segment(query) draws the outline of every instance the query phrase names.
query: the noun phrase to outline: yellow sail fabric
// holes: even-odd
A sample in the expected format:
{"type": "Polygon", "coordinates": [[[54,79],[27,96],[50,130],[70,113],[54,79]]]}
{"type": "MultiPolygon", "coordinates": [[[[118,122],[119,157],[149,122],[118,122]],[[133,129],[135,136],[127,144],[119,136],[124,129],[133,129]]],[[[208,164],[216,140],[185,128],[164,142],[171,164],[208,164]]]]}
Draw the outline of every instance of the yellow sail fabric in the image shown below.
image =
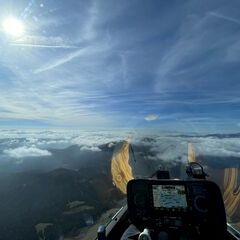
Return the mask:
{"type": "Polygon", "coordinates": [[[132,169],[129,163],[130,156],[129,153],[129,143],[126,141],[124,141],[120,147],[114,152],[111,163],[111,171],[113,182],[118,189],[123,193],[126,194],[126,188],[128,181],[134,178],[133,176],[132,169]]]}
{"type": "Polygon", "coordinates": [[[196,162],[196,154],[192,143],[189,143],[188,146],[188,161],[189,163],[194,162],[196,162]]]}
{"type": "Polygon", "coordinates": [[[226,168],[224,172],[224,189],[223,198],[226,210],[226,213],[228,217],[232,218],[236,212],[240,205],[240,186],[238,186],[238,169],[236,168],[226,168]]]}

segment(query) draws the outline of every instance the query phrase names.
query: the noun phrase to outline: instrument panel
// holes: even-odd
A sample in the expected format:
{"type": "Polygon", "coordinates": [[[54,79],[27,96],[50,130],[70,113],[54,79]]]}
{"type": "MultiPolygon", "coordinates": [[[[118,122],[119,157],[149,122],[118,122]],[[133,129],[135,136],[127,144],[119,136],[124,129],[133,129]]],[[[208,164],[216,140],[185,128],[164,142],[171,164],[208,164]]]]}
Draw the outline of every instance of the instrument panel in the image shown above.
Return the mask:
{"type": "Polygon", "coordinates": [[[170,228],[174,229],[197,228],[203,231],[208,231],[209,228],[215,228],[219,230],[226,228],[226,218],[224,206],[221,193],[217,185],[211,181],[201,180],[188,181],[176,180],[164,180],[142,179],[136,179],[129,182],[127,188],[128,210],[130,219],[138,228],[147,227],[157,229],[166,229],[170,228]]]}
{"type": "Polygon", "coordinates": [[[159,210],[182,211],[186,211],[188,206],[187,201],[185,186],[183,185],[152,185],[152,193],[150,197],[151,201],[152,206],[153,205],[154,209],[159,210]]]}

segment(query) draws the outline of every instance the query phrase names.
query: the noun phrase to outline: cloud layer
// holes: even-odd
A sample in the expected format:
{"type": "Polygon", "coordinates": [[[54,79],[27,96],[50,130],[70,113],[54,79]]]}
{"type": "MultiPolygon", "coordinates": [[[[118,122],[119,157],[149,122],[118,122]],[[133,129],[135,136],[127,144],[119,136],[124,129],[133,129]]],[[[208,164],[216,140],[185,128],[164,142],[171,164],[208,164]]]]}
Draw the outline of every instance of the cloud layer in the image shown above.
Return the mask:
{"type": "Polygon", "coordinates": [[[194,147],[197,156],[209,156],[225,158],[230,157],[240,158],[239,147],[240,149],[240,137],[233,135],[226,136],[224,135],[204,136],[192,135],[174,135],[157,131],[147,132],[142,130],[134,131],[127,130],[123,131],[118,130],[106,131],[73,131],[67,130],[63,131],[44,131],[40,130],[36,131],[26,130],[17,131],[9,130],[1,131],[0,146],[0,154],[4,154],[5,157],[16,158],[51,156],[52,152],[52,149],[65,149],[74,145],[78,145],[80,151],[101,152],[101,146],[105,146],[110,149],[115,146],[115,143],[126,140],[133,144],[136,148],[137,153],[140,152],[146,157],[152,160],[170,162],[170,163],[175,161],[184,163],[185,164],[187,160],[188,148],[188,144],[191,143],[194,147]],[[147,146],[147,152],[144,152],[147,146]]]}
{"type": "Polygon", "coordinates": [[[12,149],[7,149],[2,152],[12,158],[17,158],[17,159],[21,158],[32,157],[38,157],[51,156],[51,153],[49,151],[40,149],[35,147],[26,147],[22,146],[24,147],[20,147],[12,149]]]}

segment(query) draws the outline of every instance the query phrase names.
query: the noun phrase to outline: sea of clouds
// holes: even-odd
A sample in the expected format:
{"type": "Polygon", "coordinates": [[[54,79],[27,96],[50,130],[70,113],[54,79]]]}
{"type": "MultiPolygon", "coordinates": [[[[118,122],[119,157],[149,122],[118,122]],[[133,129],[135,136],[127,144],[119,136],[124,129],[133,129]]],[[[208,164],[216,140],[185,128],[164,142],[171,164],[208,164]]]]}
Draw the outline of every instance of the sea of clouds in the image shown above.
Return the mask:
{"type": "Polygon", "coordinates": [[[137,130],[114,130],[102,131],[104,130],[94,131],[66,130],[0,130],[0,159],[24,159],[30,157],[37,157],[52,156],[52,149],[64,149],[70,146],[75,145],[79,146],[80,151],[102,152],[100,146],[106,144],[111,147],[119,141],[126,140],[132,143],[134,150],[143,154],[147,158],[157,161],[160,160],[168,162],[171,161],[186,161],[188,152],[188,144],[191,143],[197,155],[220,157],[231,157],[240,158],[240,137],[232,136],[223,137],[220,135],[211,136],[211,135],[202,136],[194,135],[171,135],[159,132],[160,133],[137,130]]]}

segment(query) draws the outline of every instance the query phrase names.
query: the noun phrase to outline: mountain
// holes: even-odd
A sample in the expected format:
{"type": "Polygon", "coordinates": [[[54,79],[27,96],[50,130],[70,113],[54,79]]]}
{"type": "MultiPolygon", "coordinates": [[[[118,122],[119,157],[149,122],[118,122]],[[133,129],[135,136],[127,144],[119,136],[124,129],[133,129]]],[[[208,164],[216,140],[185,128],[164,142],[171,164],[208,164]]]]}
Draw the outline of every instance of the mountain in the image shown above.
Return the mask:
{"type": "Polygon", "coordinates": [[[116,201],[121,200],[123,196],[112,184],[111,175],[109,169],[109,161],[107,160],[97,165],[92,163],[97,159],[93,160],[88,158],[89,163],[76,170],[60,168],[47,172],[40,173],[31,171],[25,172],[4,174],[0,176],[0,206],[1,212],[0,219],[1,239],[21,239],[25,240],[29,239],[34,240],[40,238],[37,234],[37,228],[40,235],[43,233],[40,230],[44,225],[50,235],[74,235],[82,228],[96,221],[100,215],[108,209],[115,207],[116,201]],[[74,207],[77,203],[81,203],[74,207]]]}

